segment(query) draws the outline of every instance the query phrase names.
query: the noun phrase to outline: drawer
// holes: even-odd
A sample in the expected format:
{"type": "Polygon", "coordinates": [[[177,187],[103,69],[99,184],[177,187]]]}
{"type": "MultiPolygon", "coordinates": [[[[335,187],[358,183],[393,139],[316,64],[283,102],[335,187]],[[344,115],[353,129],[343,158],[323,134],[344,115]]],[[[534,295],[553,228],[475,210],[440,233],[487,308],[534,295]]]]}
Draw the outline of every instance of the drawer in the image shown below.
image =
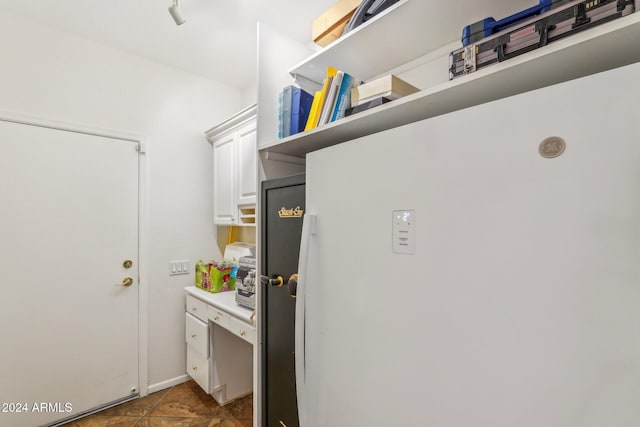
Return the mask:
{"type": "Polygon", "coordinates": [[[255,344],[256,338],[256,329],[251,325],[245,322],[234,317],[230,317],[229,320],[230,325],[228,329],[233,333],[251,344],[255,344]]]}
{"type": "Polygon", "coordinates": [[[209,368],[209,359],[199,352],[191,345],[187,345],[187,364],[186,369],[189,376],[207,393],[211,393],[211,382],[209,368]]]}
{"type": "Polygon", "coordinates": [[[190,345],[204,356],[209,357],[209,331],[208,324],[200,320],[189,313],[186,313],[185,330],[185,340],[188,345],[190,345]]]}
{"type": "Polygon", "coordinates": [[[231,316],[227,313],[213,306],[208,306],[208,319],[226,329],[228,329],[230,325],[230,320],[231,316]]]}
{"type": "Polygon", "coordinates": [[[207,304],[204,302],[190,295],[186,295],[186,309],[188,313],[190,313],[201,320],[205,322],[207,321],[207,304]]]}

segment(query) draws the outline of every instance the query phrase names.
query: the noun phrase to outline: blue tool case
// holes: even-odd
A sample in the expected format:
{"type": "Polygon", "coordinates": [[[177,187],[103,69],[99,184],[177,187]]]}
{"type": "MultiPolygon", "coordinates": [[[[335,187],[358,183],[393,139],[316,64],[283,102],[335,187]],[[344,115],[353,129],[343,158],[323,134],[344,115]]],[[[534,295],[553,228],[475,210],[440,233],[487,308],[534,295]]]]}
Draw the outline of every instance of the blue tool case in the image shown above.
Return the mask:
{"type": "Polygon", "coordinates": [[[532,17],[546,12],[571,0],[540,0],[539,4],[497,21],[492,16],[464,27],[462,34],[462,40],[463,46],[466,46],[498,32],[502,31],[523,21],[532,17]]]}

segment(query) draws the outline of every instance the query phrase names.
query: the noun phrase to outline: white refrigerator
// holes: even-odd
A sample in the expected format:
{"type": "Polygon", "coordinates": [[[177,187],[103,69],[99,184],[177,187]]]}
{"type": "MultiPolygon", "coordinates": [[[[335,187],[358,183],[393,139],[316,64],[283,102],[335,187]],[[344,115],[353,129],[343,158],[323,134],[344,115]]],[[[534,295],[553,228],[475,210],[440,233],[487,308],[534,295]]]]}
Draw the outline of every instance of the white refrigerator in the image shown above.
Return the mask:
{"type": "Polygon", "coordinates": [[[374,134],[308,154],[306,210],[301,247],[296,323],[296,374],[301,427],[408,426],[445,427],[639,427],[640,423],[640,67],[636,64],[374,134]]]}

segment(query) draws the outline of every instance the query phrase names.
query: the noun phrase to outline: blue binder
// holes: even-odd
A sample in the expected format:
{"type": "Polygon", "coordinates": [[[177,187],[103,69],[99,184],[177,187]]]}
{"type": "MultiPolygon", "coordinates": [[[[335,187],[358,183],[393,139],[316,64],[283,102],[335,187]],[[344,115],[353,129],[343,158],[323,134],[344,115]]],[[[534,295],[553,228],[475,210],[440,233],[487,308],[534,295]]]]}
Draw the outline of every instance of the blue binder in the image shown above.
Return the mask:
{"type": "Polygon", "coordinates": [[[313,99],[313,95],[312,95],[300,88],[292,86],[291,99],[291,113],[290,130],[289,134],[292,135],[303,131],[307,121],[313,99]]]}

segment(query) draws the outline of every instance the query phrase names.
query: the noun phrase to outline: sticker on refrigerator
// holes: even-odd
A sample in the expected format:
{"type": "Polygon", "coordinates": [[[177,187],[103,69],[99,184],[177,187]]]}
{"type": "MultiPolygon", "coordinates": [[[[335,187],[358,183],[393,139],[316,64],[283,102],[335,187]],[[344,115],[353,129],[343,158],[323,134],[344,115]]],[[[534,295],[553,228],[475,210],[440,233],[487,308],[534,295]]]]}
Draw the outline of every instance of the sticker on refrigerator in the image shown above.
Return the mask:
{"type": "Polygon", "coordinates": [[[415,254],[415,225],[416,215],[414,210],[398,210],[392,212],[392,252],[398,254],[415,254]]]}

